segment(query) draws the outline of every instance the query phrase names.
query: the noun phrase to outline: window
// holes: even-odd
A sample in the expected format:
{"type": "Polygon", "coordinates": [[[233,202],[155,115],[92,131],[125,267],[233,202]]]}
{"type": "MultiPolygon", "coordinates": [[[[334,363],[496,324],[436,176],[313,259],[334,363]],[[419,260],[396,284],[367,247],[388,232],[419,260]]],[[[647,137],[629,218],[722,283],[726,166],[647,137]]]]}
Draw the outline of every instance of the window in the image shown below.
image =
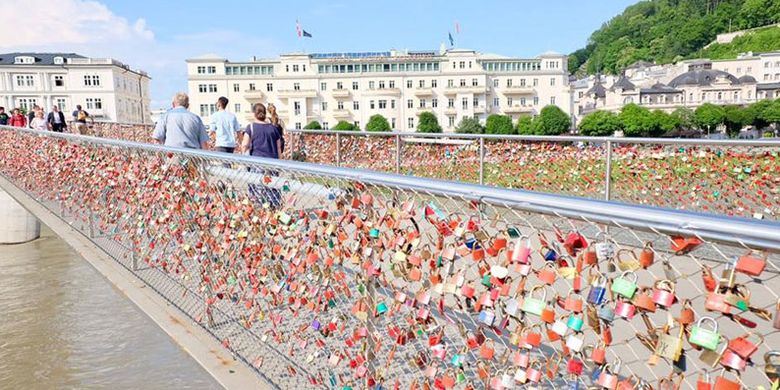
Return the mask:
{"type": "Polygon", "coordinates": [[[296,115],[300,115],[301,113],[301,106],[300,102],[297,101],[293,103],[294,109],[294,114],[296,115]]]}
{"type": "Polygon", "coordinates": [[[205,93],[207,90],[207,85],[205,84],[199,84],[198,87],[198,91],[201,93],[205,93]]]}
{"type": "Polygon", "coordinates": [[[379,81],[379,89],[385,89],[385,81],[379,81]]]}
{"type": "Polygon", "coordinates": [[[477,78],[473,78],[472,81],[472,86],[476,87],[477,85],[478,87],[478,80],[477,78]]]}
{"type": "Polygon", "coordinates": [[[520,105],[522,106],[526,106],[526,99],[525,97],[521,97],[520,100],[520,105]]]}
{"type": "Polygon", "coordinates": [[[391,109],[395,109],[396,105],[395,106],[395,101],[393,98],[390,102],[391,105],[391,109]]]}
{"type": "Polygon", "coordinates": [[[448,106],[446,107],[450,108],[454,108],[454,100],[453,98],[449,98],[448,101],[448,106]]]}
{"type": "Polygon", "coordinates": [[[466,80],[464,79],[460,79],[460,87],[465,87],[466,85],[466,80]]]}
{"type": "Polygon", "coordinates": [[[472,106],[475,108],[479,106],[479,99],[478,97],[474,97],[473,100],[472,106]]]}
{"type": "Polygon", "coordinates": [[[512,79],[507,79],[507,81],[506,86],[508,87],[512,87],[513,81],[512,79]]]}
{"type": "Polygon", "coordinates": [[[197,73],[200,74],[205,74],[206,72],[206,67],[204,66],[197,66],[197,73]]]}
{"type": "Polygon", "coordinates": [[[438,106],[438,99],[436,98],[432,98],[431,103],[431,107],[433,108],[437,108],[438,106]]]}
{"type": "Polygon", "coordinates": [[[272,92],[273,90],[273,84],[271,83],[267,83],[266,88],[268,92],[272,92]]]}
{"type": "Polygon", "coordinates": [[[426,108],[427,103],[426,100],[427,99],[420,99],[419,102],[419,107],[422,108],[426,108]]]}
{"type": "Polygon", "coordinates": [[[462,108],[464,109],[468,109],[468,99],[467,97],[463,97],[462,100],[462,108]]]}
{"type": "Polygon", "coordinates": [[[353,123],[355,127],[355,128],[359,129],[360,127],[360,121],[354,121],[353,123]]]}
{"type": "Polygon", "coordinates": [[[322,121],[322,128],[327,130],[328,128],[329,130],[329,126],[328,122],[324,121],[323,123],[322,121]]]}
{"type": "Polygon", "coordinates": [[[369,89],[371,90],[375,89],[375,82],[373,81],[369,81],[369,89]]]}
{"type": "Polygon", "coordinates": [[[370,100],[369,105],[369,109],[374,110],[375,108],[375,104],[374,100],[370,100]]]}
{"type": "Polygon", "coordinates": [[[241,111],[241,107],[240,103],[236,103],[235,105],[234,103],[234,112],[236,113],[240,113],[241,111]]]}
{"type": "Polygon", "coordinates": [[[407,108],[411,108],[410,109],[414,107],[413,102],[413,100],[412,99],[408,99],[407,102],[407,108]]]}
{"type": "MultiPolygon", "coordinates": [[[[208,84],[208,92],[212,93],[216,93],[217,91],[217,85],[215,84],[208,84]]],[[[250,86],[251,88],[251,85],[250,86]]]]}
{"type": "Polygon", "coordinates": [[[327,89],[327,83],[323,82],[322,82],[320,86],[320,90],[322,91],[326,91],[327,89]]]}
{"type": "Polygon", "coordinates": [[[419,82],[418,87],[421,88],[425,88],[425,80],[419,80],[419,82]]]}
{"type": "Polygon", "coordinates": [[[200,107],[200,116],[205,117],[203,116],[208,116],[216,112],[216,105],[214,104],[201,104],[200,107]]]}
{"type": "Polygon", "coordinates": [[[240,85],[238,83],[234,83],[233,86],[233,91],[235,92],[239,92],[240,88],[240,85]]]}
{"type": "Polygon", "coordinates": [[[306,72],[306,65],[304,65],[306,64],[302,65],[302,68],[303,72],[306,72]]]}
{"type": "Polygon", "coordinates": [[[717,100],[720,101],[722,100],[722,92],[718,92],[717,95],[717,100]]]}
{"type": "Polygon", "coordinates": [[[289,74],[290,70],[290,66],[288,65],[285,66],[286,72],[288,72],[289,74]]]}
{"type": "Polygon", "coordinates": [[[359,83],[357,82],[352,82],[352,90],[358,90],[359,88],[359,83]]]}
{"type": "Polygon", "coordinates": [[[538,96],[535,96],[533,100],[533,105],[536,105],[534,106],[538,105],[539,101],[539,100],[538,96]]]}
{"type": "Polygon", "coordinates": [[[493,106],[497,108],[501,105],[499,103],[499,99],[498,97],[494,97],[493,102],[493,106]]]}
{"type": "Polygon", "coordinates": [[[32,75],[17,75],[16,78],[16,85],[19,87],[30,87],[34,86],[34,80],[32,75]]]}
{"type": "Polygon", "coordinates": [[[337,109],[339,110],[343,110],[344,108],[343,102],[342,101],[338,101],[337,104],[337,109]]]}
{"type": "Polygon", "coordinates": [[[550,98],[550,103],[551,105],[555,105],[556,104],[556,100],[554,96],[550,98]]]}
{"type": "Polygon", "coordinates": [[[396,120],[395,118],[391,118],[391,128],[394,129],[396,128],[396,120]]]}
{"type": "Polygon", "coordinates": [[[353,109],[355,110],[359,110],[360,108],[359,101],[353,101],[353,109]]]}
{"type": "Polygon", "coordinates": [[[24,110],[31,110],[37,103],[35,102],[37,102],[35,98],[20,98],[17,100],[19,108],[23,109],[24,110]]]}
{"type": "Polygon", "coordinates": [[[390,89],[395,88],[395,84],[394,80],[390,80],[388,83],[390,89]]]}
{"type": "Polygon", "coordinates": [[[327,111],[327,102],[321,102],[321,110],[323,111],[327,111]]]}
{"type": "Polygon", "coordinates": [[[412,88],[413,86],[413,81],[411,80],[407,80],[406,85],[407,88],[412,88]]]}
{"type": "Polygon", "coordinates": [[[496,88],[499,86],[499,80],[497,79],[493,79],[493,87],[496,88]]]}
{"type": "Polygon", "coordinates": [[[336,89],[338,90],[342,90],[343,88],[343,82],[337,82],[336,89]]]}
{"type": "Polygon", "coordinates": [[[460,69],[465,69],[465,61],[460,61],[459,66],[460,69]]]}
{"type": "Polygon", "coordinates": [[[525,87],[526,85],[526,80],[525,78],[521,78],[520,81],[520,85],[521,87],[525,87]]]}
{"type": "Polygon", "coordinates": [[[66,107],[66,102],[65,98],[57,98],[56,101],[56,106],[58,106],[60,110],[64,110],[66,107]]]}
{"type": "Polygon", "coordinates": [[[555,78],[550,78],[550,86],[555,86],[555,78]]]}
{"type": "Polygon", "coordinates": [[[455,117],[453,116],[448,116],[448,127],[452,128],[453,127],[455,126],[455,117]]]}
{"type": "Polygon", "coordinates": [[[752,71],[752,67],[747,67],[746,73],[747,71],[747,73],[751,73],[752,71]]]}
{"type": "Polygon", "coordinates": [[[433,79],[435,80],[431,80],[431,88],[437,88],[437,80],[433,79]]]}
{"type": "Polygon", "coordinates": [[[511,98],[507,98],[507,105],[508,107],[512,107],[513,105],[513,98],[509,97],[511,98]]]}
{"type": "Polygon", "coordinates": [[[538,86],[538,80],[539,79],[535,78],[533,80],[533,85],[534,87],[538,86]]]}
{"type": "Polygon", "coordinates": [[[64,80],[63,76],[59,75],[55,75],[57,76],[54,76],[54,86],[57,87],[63,87],[64,85],[64,80]]]}
{"type": "Polygon", "coordinates": [[[100,86],[100,80],[99,76],[95,75],[85,75],[84,78],[84,85],[87,86],[100,86]]]}
{"type": "Polygon", "coordinates": [[[215,74],[216,72],[216,66],[208,66],[207,69],[207,73],[211,74],[215,74]]]}
{"type": "Polygon", "coordinates": [[[409,117],[407,121],[407,125],[409,129],[413,129],[414,127],[414,119],[413,117],[409,117]]]}
{"type": "Polygon", "coordinates": [[[454,81],[452,79],[448,79],[447,87],[450,88],[452,88],[454,85],[454,81]]]}
{"type": "Polygon", "coordinates": [[[86,108],[89,109],[94,109],[98,110],[102,109],[102,99],[100,98],[87,98],[86,101],[86,108]]]}
{"type": "Polygon", "coordinates": [[[386,109],[387,107],[387,100],[379,100],[378,103],[378,108],[381,109],[386,109]]]}
{"type": "Polygon", "coordinates": [[[299,70],[299,65],[295,64],[294,66],[293,64],[293,72],[298,72],[299,70]]]}
{"type": "Polygon", "coordinates": [[[295,128],[296,130],[300,130],[302,128],[301,126],[301,122],[296,122],[295,124],[295,128]]]}
{"type": "Polygon", "coordinates": [[[294,91],[299,91],[300,89],[300,83],[294,83],[293,88],[294,91]]]}

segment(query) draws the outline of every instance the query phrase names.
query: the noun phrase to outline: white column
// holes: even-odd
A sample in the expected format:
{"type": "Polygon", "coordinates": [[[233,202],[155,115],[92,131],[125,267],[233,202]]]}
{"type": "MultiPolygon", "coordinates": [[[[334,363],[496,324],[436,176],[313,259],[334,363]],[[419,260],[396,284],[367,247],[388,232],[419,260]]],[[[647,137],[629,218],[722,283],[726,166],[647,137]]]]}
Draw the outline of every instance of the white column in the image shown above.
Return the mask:
{"type": "Polygon", "coordinates": [[[30,213],[20,205],[10,196],[4,191],[0,189],[0,221],[4,221],[0,226],[0,244],[15,244],[30,241],[40,237],[40,223],[35,216],[30,213]]]}

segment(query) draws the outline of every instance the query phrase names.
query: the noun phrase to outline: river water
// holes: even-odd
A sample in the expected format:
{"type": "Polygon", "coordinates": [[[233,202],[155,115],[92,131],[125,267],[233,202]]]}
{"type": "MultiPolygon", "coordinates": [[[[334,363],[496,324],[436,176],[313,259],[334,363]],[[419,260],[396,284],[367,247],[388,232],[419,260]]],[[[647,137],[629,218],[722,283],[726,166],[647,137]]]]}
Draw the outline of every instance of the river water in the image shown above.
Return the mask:
{"type": "Polygon", "coordinates": [[[42,238],[26,244],[0,247],[0,389],[217,389],[221,388],[196,362],[64,242],[42,225],[42,238]]]}

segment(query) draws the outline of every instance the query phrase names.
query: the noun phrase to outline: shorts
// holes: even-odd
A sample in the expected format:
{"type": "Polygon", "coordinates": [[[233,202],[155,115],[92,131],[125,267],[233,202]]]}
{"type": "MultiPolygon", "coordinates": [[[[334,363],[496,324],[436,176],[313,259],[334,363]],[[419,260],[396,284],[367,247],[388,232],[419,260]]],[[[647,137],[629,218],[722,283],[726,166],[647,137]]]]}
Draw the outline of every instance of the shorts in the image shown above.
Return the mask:
{"type": "Polygon", "coordinates": [[[86,123],[76,122],[75,125],[76,133],[83,135],[90,135],[89,133],[89,129],[86,123]]]}

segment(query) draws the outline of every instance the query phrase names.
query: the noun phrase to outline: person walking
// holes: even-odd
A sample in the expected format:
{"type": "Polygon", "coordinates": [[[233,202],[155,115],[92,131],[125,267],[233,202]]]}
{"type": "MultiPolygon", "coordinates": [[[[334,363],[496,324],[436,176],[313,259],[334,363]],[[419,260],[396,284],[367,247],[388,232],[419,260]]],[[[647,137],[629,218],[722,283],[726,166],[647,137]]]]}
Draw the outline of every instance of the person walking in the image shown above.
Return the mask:
{"type": "Polygon", "coordinates": [[[204,125],[200,117],[189,111],[189,98],[187,94],[180,92],[174,96],[172,104],[173,108],[166,112],[158,121],[152,137],[162,145],[175,147],[197,149],[207,149],[209,139],[204,125]]]}
{"type": "Polygon", "coordinates": [[[240,126],[235,115],[226,110],[229,100],[225,97],[220,97],[217,101],[216,106],[218,111],[210,116],[210,127],[209,132],[215,133],[215,147],[216,151],[227,153],[233,153],[237,145],[237,135],[240,130],[240,126]]]}
{"type": "Polygon", "coordinates": [[[9,120],[8,124],[9,126],[20,127],[26,127],[27,121],[24,115],[22,115],[20,109],[17,108],[13,110],[13,114],[9,120]]]}
{"type": "Polygon", "coordinates": [[[91,117],[87,111],[83,110],[81,105],[77,105],[75,110],[72,112],[73,121],[75,125],[75,129],[78,134],[85,135],[90,135],[87,123],[88,118],[94,125],[94,121],[91,117]]]}
{"type": "Polygon", "coordinates": [[[44,119],[44,115],[43,110],[40,109],[34,112],[34,118],[30,122],[30,128],[35,130],[44,131],[48,130],[48,122],[44,119]]]}
{"type": "Polygon", "coordinates": [[[28,127],[33,128],[32,123],[32,122],[35,117],[37,112],[42,110],[41,109],[38,105],[34,105],[32,109],[32,110],[27,113],[27,121],[28,127]]]}
{"type": "MultiPolygon", "coordinates": [[[[280,134],[277,127],[267,121],[266,112],[266,107],[262,104],[258,102],[253,109],[255,121],[246,127],[242,141],[242,148],[252,156],[275,159],[279,159],[279,151],[281,148],[280,134]]],[[[281,194],[278,189],[270,185],[266,185],[265,179],[262,183],[250,183],[248,186],[249,197],[260,204],[268,204],[272,208],[277,209],[281,204],[281,194]]],[[[249,170],[265,177],[278,176],[278,172],[253,168],[249,170]]]]}
{"type": "Polygon", "coordinates": [[[55,132],[63,132],[65,125],[65,119],[64,114],[60,111],[58,106],[52,106],[52,111],[48,114],[47,119],[48,124],[50,129],[55,132]]]}
{"type": "Polygon", "coordinates": [[[0,107],[0,125],[4,125],[2,126],[8,125],[9,118],[10,118],[8,114],[5,112],[5,108],[4,107],[0,107]]]}
{"type": "Polygon", "coordinates": [[[268,107],[268,113],[270,117],[270,122],[276,127],[279,132],[280,136],[280,146],[279,151],[282,156],[285,150],[284,127],[284,123],[280,119],[277,113],[276,106],[269,102],[268,107]]]}

